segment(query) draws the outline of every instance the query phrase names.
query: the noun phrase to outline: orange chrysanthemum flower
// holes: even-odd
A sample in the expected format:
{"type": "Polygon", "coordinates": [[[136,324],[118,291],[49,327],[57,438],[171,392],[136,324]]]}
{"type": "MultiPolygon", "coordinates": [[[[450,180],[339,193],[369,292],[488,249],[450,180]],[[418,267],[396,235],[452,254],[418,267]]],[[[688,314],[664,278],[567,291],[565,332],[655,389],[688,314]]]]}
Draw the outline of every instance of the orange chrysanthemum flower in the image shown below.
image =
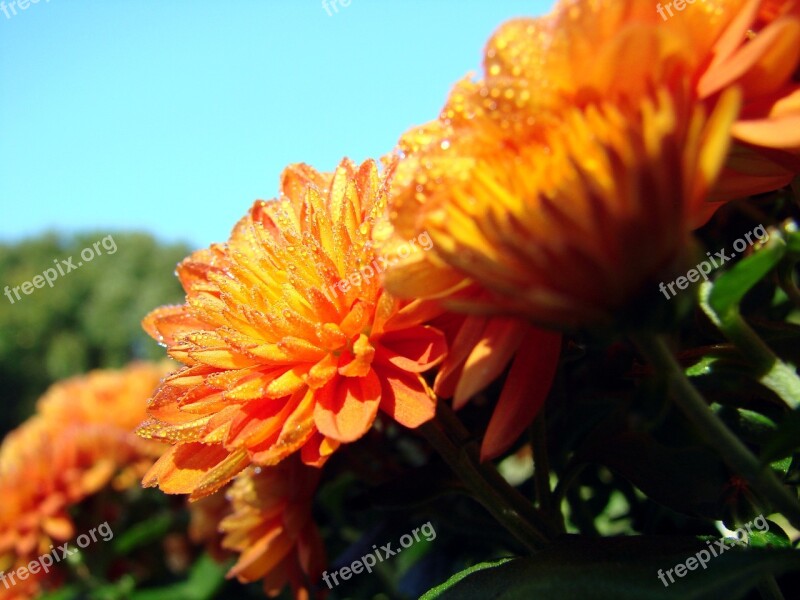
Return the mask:
{"type": "Polygon", "coordinates": [[[375,245],[385,228],[386,186],[371,160],[358,167],[344,160],[333,174],[321,174],[306,166],[290,167],[282,176],[282,196],[273,202],[259,201],[235,228],[228,243],[193,254],[179,266],[178,274],[188,296],[185,306],[159,308],[144,319],[145,330],[168,347],[170,355],[188,366],[165,381],[148,408],[151,419],[140,428],[140,435],[174,444],[145,478],[145,485],[157,485],[167,493],[191,493],[194,499],[213,493],[249,464],[274,465],[298,450],[307,464],[321,465],[340,444],[358,439],[371,427],[379,408],[407,427],[416,427],[434,416],[435,398],[420,374],[442,360],[446,349],[442,333],[423,324],[441,310],[429,303],[399,301],[383,291],[375,245]]]}
{"type": "Polygon", "coordinates": [[[485,57],[485,79],[458,83],[438,121],[408,132],[400,141],[401,160],[394,179],[393,222],[401,239],[427,230],[435,244],[433,251],[416,255],[388,271],[386,285],[393,293],[415,297],[447,299],[449,306],[472,311],[515,315],[537,323],[568,328],[609,323],[684,260],[691,231],[706,221],[716,206],[707,202],[709,195],[731,196],[714,188],[725,163],[739,195],[776,188],[790,180],[791,151],[800,147],[799,128],[788,126],[798,118],[797,86],[792,79],[800,54],[800,22],[796,3],[737,0],[697,3],[664,22],[649,0],[577,0],[559,3],[550,17],[510,21],[490,40],[485,57]],[[736,152],[729,153],[732,134],[737,141],[736,152]]]}
{"type": "Polygon", "coordinates": [[[274,467],[249,469],[237,478],[227,495],[231,500],[233,513],[222,521],[220,529],[224,534],[223,547],[240,554],[237,562],[227,576],[236,577],[242,582],[251,582],[263,579],[264,590],[271,597],[278,595],[288,582],[291,586],[295,598],[308,599],[320,580],[325,561],[324,547],[311,513],[312,500],[321,471],[304,465],[296,455],[274,467]]]}
{"type": "Polygon", "coordinates": [[[146,400],[157,386],[161,377],[174,367],[166,363],[161,365],[135,364],[121,371],[97,371],[57,383],[49,389],[37,405],[37,414],[6,437],[0,450],[0,549],[0,570],[28,561],[50,551],[50,545],[70,540],[75,534],[73,523],[68,513],[69,508],[113,482],[118,489],[134,486],[164,448],[160,445],[137,438],[133,430],[145,415],[146,400]]]}

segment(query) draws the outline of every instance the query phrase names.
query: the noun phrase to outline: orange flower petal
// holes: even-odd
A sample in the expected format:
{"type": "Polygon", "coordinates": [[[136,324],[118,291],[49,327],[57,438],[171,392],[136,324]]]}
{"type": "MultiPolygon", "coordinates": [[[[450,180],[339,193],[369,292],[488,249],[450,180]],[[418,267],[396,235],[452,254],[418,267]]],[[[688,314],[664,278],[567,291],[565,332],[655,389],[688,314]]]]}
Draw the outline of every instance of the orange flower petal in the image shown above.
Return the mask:
{"type": "Polygon", "coordinates": [[[481,340],[472,351],[465,363],[462,376],[456,388],[453,405],[457,409],[463,406],[474,394],[488,386],[488,384],[500,375],[530,329],[523,326],[519,320],[510,318],[493,318],[487,325],[481,340]]]}
{"type": "Polygon", "coordinates": [[[381,384],[374,371],[370,370],[366,376],[358,378],[338,377],[317,392],[317,403],[314,413],[314,421],[320,433],[340,442],[352,442],[364,435],[373,422],[381,401],[381,384]]]}
{"type": "Polygon", "coordinates": [[[205,481],[214,480],[214,490],[208,488],[196,497],[208,495],[220,487],[248,465],[242,460],[243,452],[232,454],[221,446],[190,443],[172,447],[163,454],[144,476],[142,483],[144,487],[153,487],[157,485],[166,494],[191,494],[205,481]],[[216,469],[221,469],[225,477],[209,476],[216,469]]]}
{"type": "Polygon", "coordinates": [[[443,360],[447,351],[447,345],[443,334],[438,330],[425,326],[418,326],[384,334],[381,338],[376,357],[376,361],[392,364],[399,368],[413,373],[426,371],[443,360]]]}
{"type": "Polygon", "coordinates": [[[400,424],[413,429],[434,418],[435,414],[435,396],[421,376],[406,372],[391,366],[381,366],[381,378],[383,382],[383,393],[380,404],[381,410],[390,415],[400,424]]]}
{"type": "Polygon", "coordinates": [[[481,460],[488,460],[501,454],[511,446],[527,428],[541,409],[550,391],[559,361],[562,334],[543,330],[533,329],[521,347],[513,362],[502,391],[487,428],[481,448],[481,460]]]}

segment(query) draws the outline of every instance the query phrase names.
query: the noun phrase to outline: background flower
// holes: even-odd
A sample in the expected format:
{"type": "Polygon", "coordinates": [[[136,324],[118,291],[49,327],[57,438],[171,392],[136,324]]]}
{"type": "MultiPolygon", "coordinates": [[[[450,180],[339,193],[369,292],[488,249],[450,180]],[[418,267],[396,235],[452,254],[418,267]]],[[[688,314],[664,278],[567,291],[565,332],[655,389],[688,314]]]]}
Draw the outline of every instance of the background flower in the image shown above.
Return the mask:
{"type": "MultiPolygon", "coordinates": [[[[6,437],[0,447],[0,494],[4,499],[0,506],[0,571],[23,564],[51,551],[51,546],[72,539],[76,533],[70,511],[72,507],[112,483],[118,490],[136,486],[141,476],[164,449],[161,445],[138,438],[132,431],[145,414],[146,401],[160,379],[175,366],[166,362],[160,364],[137,363],[118,371],[94,371],[85,376],[72,378],[52,386],[38,404],[38,413],[6,437]]],[[[24,585],[14,590],[21,595],[24,585]]],[[[38,583],[25,584],[38,589],[38,583]]]]}
{"type": "Polygon", "coordinates": [[[245,583],[263,579],[264,591],[271,597],[278,595],[285,585],[290,584],[295,598],[318,597],[312,591],[319,584],[325,561],[325,554],[320,535],[311,517],[311,505],[321,471],[304,465],[296,455],[275,467],[249,469],[236,479],[228,493],[233,512],[221,522],[220,529],[224,534],[222,544],[224,548],[240,553],[237,562],[230,570],[229,577],[236,577],[245,583]]]}

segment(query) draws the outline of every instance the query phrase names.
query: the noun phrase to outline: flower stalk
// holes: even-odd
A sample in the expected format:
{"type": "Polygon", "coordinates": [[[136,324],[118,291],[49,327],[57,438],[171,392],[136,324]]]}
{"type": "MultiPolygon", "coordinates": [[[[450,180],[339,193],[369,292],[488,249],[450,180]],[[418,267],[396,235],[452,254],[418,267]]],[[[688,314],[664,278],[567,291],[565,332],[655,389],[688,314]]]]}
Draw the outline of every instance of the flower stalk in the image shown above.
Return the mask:
{"type": "Polygon", "coordinates": [[[558,534],[545,520],[541,518],[532,505],[500,475],[491,463],[480,463],[476,445],[469,438],[469,433],[447,405],[440,401],[437,408],[437,417],[419,428],[426,439],[448,465],[458,476],[473,496],[511,533],[532,553],[542,549],[558,534]]]}
{"type": "Polygon", "coordinates": [[[800,505],[796,497],[792,496],[770,467],[761,463],[739,439],[711,410],[704,399],[688,380],[662,339],[655,336],[640,335],[633,339],[645,358],[668,380],[672,392],[671,396],[675,404],[703,435],[707,443],[719,452],[724,462],[735,472],[743,477],[754,490],[770,503],[773,509],[782,513],[796,529],[800,527],[800,505]]]}

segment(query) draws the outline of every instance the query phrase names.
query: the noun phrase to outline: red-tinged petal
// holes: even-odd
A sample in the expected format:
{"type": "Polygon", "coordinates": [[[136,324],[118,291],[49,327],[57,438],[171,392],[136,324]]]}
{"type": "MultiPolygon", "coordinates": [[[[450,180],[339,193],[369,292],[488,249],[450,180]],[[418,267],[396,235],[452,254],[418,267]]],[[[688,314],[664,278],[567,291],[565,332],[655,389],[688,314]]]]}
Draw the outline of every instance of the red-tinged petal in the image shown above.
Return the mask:
{"type": "Polygon", "coordinates": [[[463,371],[464,364],[474,348],[479,342],[489,321],[488,317],[470,315],[465,317],[458,327],[446,357],[440,368],[434,383],[434,390],[439,397],[450,398],[455,392],[455,388],[463,371]]]}
{"type": "Polygon", "coordinates": [[[190,443],[171,447],[149,470],[145,475],[142,482],[144,487],[153,487],[157,485],[164,492],[170,494],[191,494],[211,470],[224,461],[231,454],[221,446],[196,443],[190,443]]]}
{"type": "Polygon", "coordinates": [[[371,365],[376,352],[374,347],[370,343],[369,338],[364,334],[360,334],[358,338],[353,345],[353,352],[355,353],[350,355],[348,360],[338,368],[338,373],[345,377],[363,377],[367,375],[371,369],[371,365]]]}
{"type": "Polygon", "coordinates": [[[390,366],[381,366],[380,374],[383,390],[380,406],[383,411],[391,416],[400,424],[413,429],[430,420],[435,416],[435,396],[421,376],[403,371],[390,366]]]}
{"type": "Polygon", "coordinates": [[[740,121],[733,125],[732,130],[733,135],[738,139],[745,142],[772,148],[794,149],[800,146],[800,113],[784,117],[749,120],[740,121]]]}
{"type": "Polygon", "coordinates": [[[285,420],[299,404],[300,397],[297,393],[292,396],[282,399],[274,399],[270,398],[249,402],[238,409],[231,423],[226,442],[226,446],[230,448],[255,445],[259,444],[280,430],[285,420]]]}
{"type": "Polygon", "coordinates": [[[758,151],[740,144],[734,144],[731,150],[728,162],[715,186],[707,199],[710,202],[720,202],[760,194],[784,187],[793,179],[794,169],[789,166],[784,166],[767,156],[764,151],[758,151]]]}
{"type": "Polygon", "coordinates": [[[397,313],[387,320],[384,326],[384,331],[389,332],[409,327],[413,327],[420,323],[429,322],[445,313],[445,310],[440,303],[433,301],[417,300],[413,300],[401,308],[397,313]]]}
{"type": "Polygon", "coordinates": [[[287,405],[292,410],[281,412],[282,427],[260,444],[253,445],[249,450],[251,460],[256,464],[267,466],[275,465],[304,446],[314,433],[314,409],[316,398],[316,391],[309,389],[296,393],[287,405]]]}
{"type": "Polygon", "coordinates": [[[237,562],[228,573],[228,577],[236,577],[243,582],[255,581],[274,568],[286,555],[292,547],[293,543],[292,539],[284,533],[282,529],[278,528],[271,530],[254,544],[242,553],[237,562]]]}
{"type": "Polygon", "coordinates": [[[231,453],[211,469],[205,475],[199,482],[195,484],[194,490],[189,498],[191,502],[211,495],[217,492],[236,476],[249,466],[250,462],[247,452],[243,450],[239,450],[231,453]]]}
{"type": "Polygon", "coordinates": [[[381,400],[381,383],[372,369],[365,377],[358,378],[338,377],[317,392],[317,402],[314,414],[314,421],[320,433],[341,442],[352,442],[363,436],[373,423],[381,400]]]}
{"type": "Polygon", "coordinates": [[[193,317],[185,305],[174,306],[163,306],[150,312],[142,321],[142,327],[151,337],[160,343],[169,346],[175,345],[179,339],[188,334],[207,329],[207,325],[193,317]]]}
{"type": "Polygon", "coordinates": [[[463,372],[455,391],[454,402],[454,408],[459,409],[474,395],[485,388],[502,373],[517,350],[529,329],[524,323],[517,319],[501,317],[491,318],[485,329],[483,337],[470,354],[465,363],[463,372]]]}
{"type": "Polygon", "coordinates": [[[384,291],[381,291],[375,308],[371,331],[373,336],[383,333],[387,325],[396,313],[402,304],[400,300],[394,296],[384,291]]]}
{"type": "MultiPolygon", "coordinates": [[[[279,563],[269,572],[262,577],[261,584],[263,589],[268,598],[275,598],[279,597],[283,589],[290,581],[292,573],[297,569],[294,564],[295,558],[291,552],[285,556],[283,560],[279,563]]],[[[313,598],[304,590],[299,590],[295,596],[295,600],[310,600],[313,598]]]]}
{"type": "Polygon", "coordinates": [[[793,19],[780,19],[763,30],[752,40],[742,47],[718,68],[710,69],[698,84],[698,91],[701,97],[707,97],[726,87],[738,84],[742,86],[749,97],[757,97],[774,93],[779,90],[790,77],[797,63],[800,52],[796,45],[800,29],[800,23],[793,19]]]}
{"type": "Polygon", "coordinates": [[[298,558],[304,572],[309,574],[313,577],[320,577],[325,564],[325,550],[323,541],[317,528],[312,523],[306,526],[298,538],[298,558]]]}
{"type": "Polygon", "coordinates": [[[559,360],[562,337],[560,333],[532,329],[515,358],[487,429],[481,449],[481,460],[488,460],[501,454],[511,446],[531,423],[543,405],[552,385],[559,360]]]}
{"type": "Polygon", "coordinates": [[[447,351],[447,344],[443,334],[439,330],[424,326],[419,326],[384,334],[381,338],[376,355],[376,362],[389,363],[401,369],[415,373],[426,371],[443,360],[447,351]]]}
{"type": "Polygon", "coordinates": [[[155,391],[153,396],[148,400],[148,411],[166,408],[176,405],[179,400],[193,388],[189,387],[187,388],[177,385],[175,385],[171,382],[165,382],[155,391]]]}
{"type": "Polygon", "coordinates": [[[728,60],[731,56],[747,37],[747,32],[755,20],[758,13],[761,0],[747,0],[747,3],[737,11],[733,19],[728,25],[723,33],[714,45],[714,56],[712,64],[708,70],[711,71],[716,70],[720,64],[728,60]]]}
{"type": "Polygon", "coordinates": [[[317,432],[315,432],[301,449],[301,456],[302,462],[308,466],[321,468],[332,454],[341,444],[337,441],[326,437],[317,432]]]}

